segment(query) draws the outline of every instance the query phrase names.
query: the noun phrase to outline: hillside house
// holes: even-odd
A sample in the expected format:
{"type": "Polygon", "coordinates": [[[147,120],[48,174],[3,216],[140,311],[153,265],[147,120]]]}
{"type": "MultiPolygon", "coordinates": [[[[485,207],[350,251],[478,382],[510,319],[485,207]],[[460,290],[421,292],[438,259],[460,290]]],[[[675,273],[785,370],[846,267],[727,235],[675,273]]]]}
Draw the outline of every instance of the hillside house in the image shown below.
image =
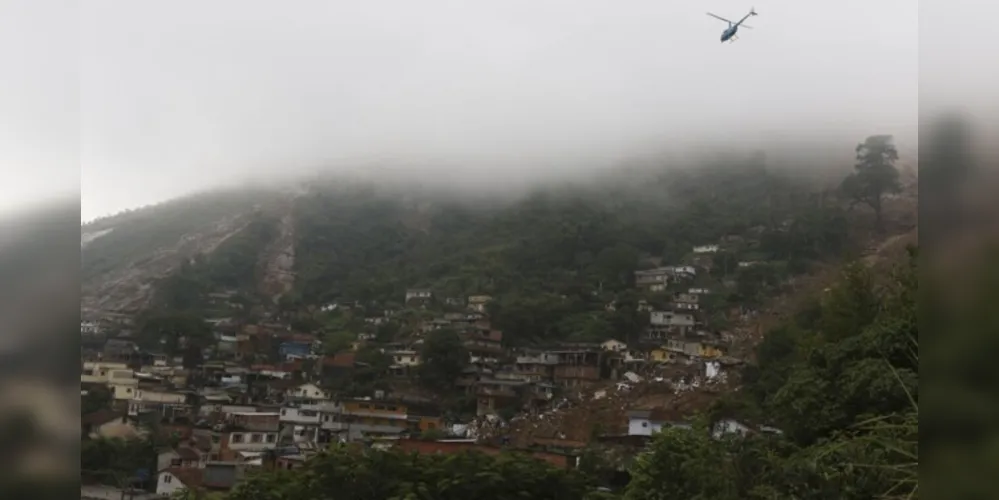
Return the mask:
{"type": "Polygon", "coordinates": [[[601,344],[601,348],[605,351],[614,352],[623,352],[627,350],[627,345],[623,342],[613,339],[605,341],[601,344]]]}
{"type": "Polygon", "coordinates": [[[285,393],[286,400],[304,402],[312,402],[323,401],[331,399],[331,393],[316,385],[311,383],[306,383],[288,389],[285,393]]]}
{"type": "Polygon", "coordinates": [[[671,311],[651,311],[650,316],[649,325],[643,337],[643,341],[656,342],[661,341],[668,337],[678,335],[684,335],[692,331],[697,323],[695,316],[691,312],[671,311]]]}
{"type": "Polygon", "coordinates": [[[485,366],[474,364],[470,364],[463,369],[462,373],[455,382],[455,386],[465,391],[465,393],[470,395],[474,393],[479,381],[487,378],[491,378],[493,374],[493,370],[485,366]]]}
{"type": "Polygon", "coordinates": [[[699,295],[687,293],[679,293],[674,295],[673,300],[673,306],[676,310],[683,311],[695,311],[700,309],[700,304],[699,295]]]}
{"type": "Polygon", "coordinates": [[[483,326],[488,324],[484,322],[485,316],[481,313],[471,311],[473,312],[457,313],[446,313],[443,318],[451,326],[458,329],[468,328],[476,326],[483,326]]]}
{"type": "Polygon", "coordinates": [[[476,326],[468,329],[461,333],[463,344],[466,349],[471,355],[479,357],[492,357],[500,355],[505,352],[502,346],[502,341],[503,335],[501,331],[476,326]]]}
{"type": "Polygon", "coordinates": [[[432,290],[428,289],[418,288],[408,289],[405,294],[405,302],[409,303],[412,301],[423,302],[431,300],[433,296],[432,290]]]}
{"type": "Polygon", "coordinates": [[[679,420],[670,412],[662,408],[656,408],[652,409],[632,410],[627,412],[628,424],[628,436],[651,436],[666,427],[672,427],[691,428],[690,424],[679,420]]]}
{"type": "Polygon", "coordinates": [[[715,423],[712,429],[712,434],[715,438],[719,438],[727,434],[736,434],[740,436],[745,436],[753,431],[750,427],[743,423],[733,419],[723,419],[715,423]]]}
{"type": "Polygon", "coordinates": [[[418,351],[410,349],[387,350],[385,354],[391,359],[391,363],[389,369],[392,375],[398,377],[407,377],[421,362],[421,357],[418,351]]]}
{"type": "Polygon", "coordinates": [[[172,420],[176,418],[188,415],[196,398],[193,394],[160,389],[149,389],[137,388],[133,396],[128,402],[128,415],[135,417],[145,413],[154,413],[160,415],[164,419],[172,420]]]}
{"type": "Polygon", "coordinates": [[[428,334],[431,332],[438,330],[452,327],[452,323],[444,318],[436,318],[429,321],[422,321],[419,327],[419,332],[424,335],[428,334]]]}
{"type": "Polygon", "coordinates": [[[172,467],[158,471],[156,493],[163,496],[178,495],[185,491],[192,492],[220,492],[230,490],[245,476],[245,465],[232,461],[226,462],[208,462],[204,468],[194,469],[187,469],[172,467]]]}
{"type": "Polygon", "coordinates": [[[549,352],[558,357],[558,363],[554,366],[553,377],[555,384],[561,387],[571,388],[590,384],[600,380],[603,356],[604,352],[597,350],[554,350],[549,352]]]}
{"type": "Polygon", "coordinates": [[[482,379],[478,382],[476,391],[477,401],[477,415],[481,416],[488,415],[494,415],[501,409],[514,406],[518,403],[522,394],[521,390],[529,385],[527,382],[512,380],[482,379]]]}
{"type": "Polygon", "coordinates": [[[280,356],[285,359],[292,358],[303,358],[308,356],[312,351],[312,340],[288,340],[281,343],[278,350],[280,356]]]}
{"type": "Polygon", "coordinates": [[[105,385],[109,386],[115,383],[131,384],[135,380],[134,372],[126,363],[114,362],[84,362],[81,377],[81,383],[105,385]]]}
{"type": "Polygon", "coordinates": [[[343,403],[334,401],[326,401],[314,404],[286,405],[280,410],[281,415],[280,419],[283,433],[287,430],[291,430],[292,442],[296,444],[309,442],[321,444],[325,444],[333,441],[348,428],[347,418],[347,408],[343,403]]]}
{"type": "Polygon", "coordinates": [[[176,467],[188,469],[191,468],[198,468],[203,465],[204,460],[202,454],[196,449],[186,446],[179,446],[174,449],[167,449],[159,453],[157,459],[157,470],[163,470],[170,467],[176,467]]]}
{"type": "Polygon", "coordinates": [[[665,349],[673,353],[680,354],[688,357],[711,358],[716,358],[721,357],[724,353],[719,342],[689,336],[687,337],[667,339],[665,349]]]}
{"type": "Polygon", "coordinates": [[[198,491],[201,487],[203,471],[198,468],[169,467],[158,470],[157,481],[156,494],[171,498],[186,491],[191,492],[198,491]]]}
{"type": "Polygon", "coordinates": [[[222,431],[218,432],[219,444],[219,455],[222,461],[235,461],[241,458],[241,453],[249,453],[262,452],[276,447],[280,428],[280,412],[239,412],[227,414],[225,420],[222,431]]]}
{"type": "Polygon", "coordinates": [[[705,245],[697,246],[693,247],[693,252],[696,254],[706,254],[717,253],[720,248],[716,243],[711,245],[705,245]]]}
{"type": "Polygon", "coordinates": [[[676,361],[676,359],[672,352],[671,352],[665,348],[656,348],[649,351],[649,358],[652,362],[659,363],[671,363],[676,361]]]}
{"type": "Polygon", "coordinates": [[[663,291],[667,289],[672,273],[671,268],[661,267],[656,269],[636,271],[634,272],[635,284],[637,288],[648,290],[654,292],[663,291]]]}
{"type": "Polygon", "coordinates": [[[408,406],[402,402],[374,399],[343,401],[343,420],[346,440],[351,441],[363,438],[365,436],[397,436],[409,429],[408,414],[408,406]]]}
{"type": "Polygon", "coordinates": [[[492,297],[487,295],[476,295],[472,296],[469,296],[467,302],[467,307],[470,309],[479,313],[485,314],[487,311],[486,306],[492,299],[492,297]]]}
{"type": "Polygon", "coordinates": [[[418,366],[420,363],[420,355],[418,351],[414,350],[392,350],[385,353],[391,358],[393,366],[418,366]]]}

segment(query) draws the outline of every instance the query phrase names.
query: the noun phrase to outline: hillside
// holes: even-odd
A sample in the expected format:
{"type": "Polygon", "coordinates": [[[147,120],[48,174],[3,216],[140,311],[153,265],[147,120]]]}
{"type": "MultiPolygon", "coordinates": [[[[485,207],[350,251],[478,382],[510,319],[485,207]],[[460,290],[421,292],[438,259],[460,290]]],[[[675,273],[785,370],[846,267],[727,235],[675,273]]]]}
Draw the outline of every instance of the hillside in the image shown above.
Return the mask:
{"type": "Polygon", "coordinates": [[[354,182],[315,182],[303,192],[236,191],[204,194],[97,221],[81,228],[81,250],[84,310],[133,313],[151,307],[183,308],[217,292],[237,292],[266,309],[280,300],[283,310],[297,310],[343,300],[399,306],[407,288],[426,287],[447,298],[481,294],[540,297],[573,293],[594,287],[611,295],[627,288],[633,269],[666,261],[677,264],[690,257],[690,248],[755,231],[761,244],[743,257],[774,261],[793,271],[821,258],[846,250],[849,229],[842,205],[813,185],[767,169],[753,159],[740,163],[688,171],[670,170],[616,174],[600,181],[540,189],[522,195],[496,199],[404,191],[354,182]]]}

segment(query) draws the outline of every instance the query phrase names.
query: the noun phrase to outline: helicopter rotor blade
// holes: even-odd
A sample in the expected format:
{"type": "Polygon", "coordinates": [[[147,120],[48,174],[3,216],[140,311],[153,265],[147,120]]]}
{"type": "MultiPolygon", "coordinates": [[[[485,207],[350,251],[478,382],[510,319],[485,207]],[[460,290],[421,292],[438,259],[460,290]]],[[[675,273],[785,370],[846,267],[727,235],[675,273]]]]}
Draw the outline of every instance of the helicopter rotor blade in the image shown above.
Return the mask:
{"type": "Polygon", "coordinates": [[[736,24],[729,20],[709,12],[707,15],[723,21],[728,23],[731,25],[736,24]]]}
{"type": "Polygon", "coordinates": [[[753,29],[752,27],[744,24],[740,24],[742,25],[739,25],[740,29],[742,28],[753,29]]]}

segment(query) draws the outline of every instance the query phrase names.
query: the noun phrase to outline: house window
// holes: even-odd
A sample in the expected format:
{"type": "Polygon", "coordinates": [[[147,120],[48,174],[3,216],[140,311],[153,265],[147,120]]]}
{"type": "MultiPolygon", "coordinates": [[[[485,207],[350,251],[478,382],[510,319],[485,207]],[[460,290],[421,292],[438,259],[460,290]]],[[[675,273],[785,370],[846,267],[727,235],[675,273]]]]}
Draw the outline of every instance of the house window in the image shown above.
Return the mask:
{"type": "Polygon", "coordinates": [[[387,409],[389,411],[397,411],[397,407],[395,406],[388,406],[387,409]]]}
{"type": "Polygon", "coordinates": [[[280,411],[280,415],[282,416],[286,416],[287,412],[285,409],[283,409],[280,411]]]}
{"type": "Polygon", "coordinates": [[[266,442],[269,443],[274,443],[276,440],[276,435],[274,434],[270,434],[266,435],[266,442]]]}
{"type": "Polygon", "coordinates": [[[132,388],[126,388],[126,393],[131,394],[133,392],[132,388]]]}
{"type": "Polygon", "coordinates": [[[647,428],[649,424],[648,423],[643,421],[641,424],[643,428],[647,428]]]}
{"type": "Polygon", "coordinates": [[[164,483],[171,483],[173,478],[172,475],[168,474],[167,473],[164,477],[164,483]]]}
{"type": "Polygon", "coordinates": [[[235,444],[241,443],[243,440],[243,434],[239,433],[234,433],[231,435],[230,442],[231,442],[235,444]]]}
{"type": "Polygon", "coordinates": [[[261,443],[263,440],[263,436],[264,435],[255,433],[250,435],[250,442],[253,443],[261,443]]]}

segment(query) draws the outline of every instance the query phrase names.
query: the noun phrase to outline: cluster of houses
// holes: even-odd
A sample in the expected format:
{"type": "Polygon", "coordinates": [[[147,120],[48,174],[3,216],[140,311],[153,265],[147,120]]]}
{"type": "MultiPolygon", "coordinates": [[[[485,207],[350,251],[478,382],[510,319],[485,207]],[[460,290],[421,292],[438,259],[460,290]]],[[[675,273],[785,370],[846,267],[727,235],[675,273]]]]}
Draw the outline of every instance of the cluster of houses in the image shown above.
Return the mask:
{"type": "MultiPolygon", "coordinates": [[[[541,348],[512,350],[505,348],[502,332],[491,327],[486,306],[492,299],[483,295],[441,300],[453,311],[420,323],[408,343],[377,343],[370,332],[359,334],[349,349],[333,354],[325,353],[319,337],[293,332],[283,324],[234,325],[224,320],[212,321],[216,342],[197,366],[184,366],[184,359],[145,352],[128,338],[101,338],[104,344],[85,346],[81,373],[82,393],[105,389],[112,399],[108,408],[83,416],[84,432],[92,437],[140,437],[155,428],[173,433],[177,446],[163,450],[156,477],[158,493],[169,494],[182,489],[227,489],[251,467],[297,468],[314,452],[333,442],[399,447],[425,451],[455,450],[484,445],[461,434],[462,422],[445,421],[428,398],[397,391],[375,391],[367,398],[341,398],[330,388],[363,366],[356,353],[366,345],[378,348],[390,360],[387,379],[403,381],[412,377],[421,360],[422,336],[443,327],[456,331],[469,355],[468,364],[451,388],[474,399],[476,416],[494,418],[505,413],[536,412],[550,406],[558,394],[617,379],[667,363],[702,363],[706,360],[726,361],[727,336],[707,328],[701,300],[711,291],[691,286],[698,271],[692,266],[673,266],[635,272],[635,286],[656,294],[673,290],[668,304],[639,303],[638,310],[648,314],[648,326],[639,338],[591,344],[559,344],[541,348]],[[428,441],[427,435],[445,436],[449,439],[428,441]]],[[[634,414],[637,435],[648,434],[662,425],[655,408],[634,414]]],[[[410,289],[405,293],[406,305],[435,303],[433,289],[410,289]]],[[[81,336],[100,339],[100,323],[89,321],[81,324],[81,336]]],[[[396,313],[386,310],[382,315],[365,319],[371,325],[380,325],[396,313]]],[[[572,460],[548,454],[542,459],[567,464],[572,460]]],[[[694,250],[704,254],[718,250],[709,246],[694,250]]],[[[344,306],[331,305],[321,308],[328,312],[344,306]]]]}

